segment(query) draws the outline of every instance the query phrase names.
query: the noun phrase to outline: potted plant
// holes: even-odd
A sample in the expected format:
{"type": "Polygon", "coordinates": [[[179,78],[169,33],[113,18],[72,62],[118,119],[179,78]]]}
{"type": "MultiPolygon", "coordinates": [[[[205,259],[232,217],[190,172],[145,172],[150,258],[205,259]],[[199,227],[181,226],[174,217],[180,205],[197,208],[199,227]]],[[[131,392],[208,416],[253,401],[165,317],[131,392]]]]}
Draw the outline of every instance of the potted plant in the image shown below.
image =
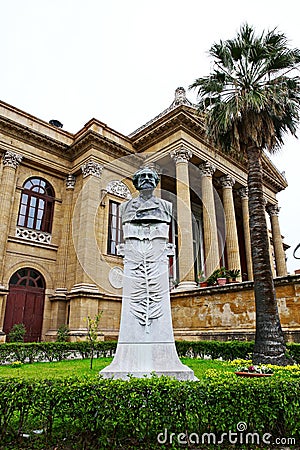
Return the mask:
{"type": "Polygon", "coordinates": [[[264,365],[258,366],[250,365],[252,366],[244,367],[239,367],[235,373],[236,375],[246,377],[265,377],[272,376],[274,371],[270,368],[264,365]]]}
{"type": "Polygon", "coordinates": [[[202,287],[207,287],[208,285],[208,283],[203,271],[202,271],[198,274],[197,281],[199,286],[202,287]]]}
{"type": "Polygon", "coordinates": [[[217,284],[217,280],[220,275],[220,269],[216,269],[207,279],[208,286],[213,286],[217,284]]]}
{"type": "Polygon", "coordinates": [[[232,270],[227,270],[227,275],[229,283],[235,283],[238,276],[239,278],[240,274],[240,270],[238,269],[230,269],[232,270]]]}
{"type": "Polygon", "coordinates": [[[222,286],[226,284],[227,282],[227,269],[225,267],[221,267],[219,270],[219,274],[217,278],[217,283],[222,286]]]}

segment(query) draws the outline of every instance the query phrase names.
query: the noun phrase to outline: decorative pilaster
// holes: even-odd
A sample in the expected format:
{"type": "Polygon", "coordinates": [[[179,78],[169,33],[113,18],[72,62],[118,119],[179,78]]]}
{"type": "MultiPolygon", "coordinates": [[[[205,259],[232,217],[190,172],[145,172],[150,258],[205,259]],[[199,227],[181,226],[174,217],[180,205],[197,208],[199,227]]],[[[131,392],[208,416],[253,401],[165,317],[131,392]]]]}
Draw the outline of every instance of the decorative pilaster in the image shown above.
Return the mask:
{"type": "Polygon", "coordinates": [[[234,204],[233,193],[232,189],[235,183],[235,179],[229,175],[225,175],[220,178],[220,183],[222,187],[223,197],[223,206],[225,215],[226,227],[226,244],[228,267],[230,269],[237,269],[241,271],[239,248],[237,229],[234,204]]]}
{"type": "Polygon", "coordinates": [[[216,216],[213,184],[212,177],[216,169],[215,166],[208,161],[205,161],[199,165],[201,176],[202,199],[203,207],[203,226],[204,236],[205,258],[205,272],[208,277],[219,265],[219,255],[218,240],[216,216]]]}
{"type": "Polygon", "coordinates": [[[248,191],[247,187],[243,187],[238,190],[238,193],[241,199],[242,208],[243,224],[245,244],[245,249],[248,279],[249,281],[253,280],[252,257],[251,254],[251,245],[250,232],[249,219],[248,196],[248,191]]]}
{"type": "Polygon", "coordinates": [[[20,154],[10,151],[6,151],[2,158],[3,164],[3,169],[1,182],[0,201],[1,220],[0,223],[0,284],[3,284],[3,267],[9,230],[11,221],[11,216],[13,204],[15,196],[16,184],[16,171],[23,158],[20,154]]]}
{"type": "Polygon", "coordinates": [[[174,160],[176,165],[176,177],[177,199],[177,211],[178,233],[178,241],[179,247],[178,252],[179,268],[180,282],[179,287],[184,288],[190,288],[196,286],[195,280],[194,267],[193,242],[191,207],[190,196],[189,173],[188,162],[192,156],[192,152],[182,145],[181,147],[171,152],[170,155],[174,160]]]}
{"type": "Polygon", "coordinates": [[[95,222],[98,210],[101,200],[101,190],[103,187],[101,183],[101,177],[103,166],[91,160],[82,165],[82,188],[76,196],[76,202],[73,201],[74,205],[73,215],[71,219],[71,227],[76,259],[76,264],[67,270],[74,270],[74,283],[68,295],[68,299],[70,299],[69,326],[71,340],[76,340],[86,336],[86,318],[89,314],[93,318],[98,312],[98,299],[94,296],[100,292],[97,283],[99,282],[100,256],[96,237],[95,222]]]}
{"type": "Polygon", "coordinates": [[[66,281],[68,266],[68,254],[72,233],[71,234],[72,226],[72,212],[73,194],[75,186],[76,180],[75,176],[73,174],[69,174],[65,181],[66,190],[63,198],[62,207],[62,227],[60,243],[57,254],[57,260],[56,287],[56,291],[61,295],[62,290],[66,289],[66,281]]]}
{"type": "Polygon", "coordinates": [[[83,180],[82,189],[77,200],[72,224],[73,228],[73,238],[78,261],[77,265],[75,285],[91,284],[91,279],[88,274],[94,273],[98,264],[95,231],[94,226],[96,213],[100,203],[101,195],[101,177],[103,166],[95,161],[91,160],[81,166],[83,180]]]}
{"type": "Polygon", "coordinates": [[[279,219],[278,215],[280,210],[277,204],[267,204],[266,209],[270,217],[272,233],[273,244],[275,257],[276,267],[276,272],[277,276],[283,276],[287,275],[287,271],[285,257],[285,253],[283,247],[282,238],[280,230],[279,219]]]}

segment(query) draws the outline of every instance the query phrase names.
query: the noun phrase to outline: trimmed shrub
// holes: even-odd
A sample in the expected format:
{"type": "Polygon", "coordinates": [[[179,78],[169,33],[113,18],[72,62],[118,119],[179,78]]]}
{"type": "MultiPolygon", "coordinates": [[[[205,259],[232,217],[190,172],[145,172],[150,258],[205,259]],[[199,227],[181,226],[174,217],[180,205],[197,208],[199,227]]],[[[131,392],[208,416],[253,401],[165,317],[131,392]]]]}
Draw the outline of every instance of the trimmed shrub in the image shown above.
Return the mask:
{"type": "Polygon", "coordinates": [[[16,379],[0,380],[0,430],[1,442],[8,448],[21,448],[50,449],[52,445],[70,449],[141,448],[145,449],[156,448],[187,448],[190,439],[190,448],[208,448],[208,439],[213,448],[228,448],[233,442],[229,440],[229,433],[237,437],[239,449],[246,441],[246,435],[254,433],[257,440],[249,444],[259,444],[264,448],[270,448],[261,440],[266,437],[270,443],[281,438],[300,439],[300,433],[298,425],[300,419],[299,397],[300,380],[286,381],[271,378],[265,379],[216,378],[206,379],[196,382],[181,382],[164,377],[153,379],[131,379],[127,381],[101,379],[97,382],[72,379],[27,382],[16,379]],[[186,446],[180,445],[185,440],[186,446]],[[218,446],[222,438],[222,445],[218,446]]]}
{"type": "Polygon", "coordinates": [[[26,333],[26,329],[24,324],[22,323],[18,323],[20,324],[14,324],[10,330],[8,334],[8,341],[13,343],[20,342],[24,342],[24,338],[26,333]]]}

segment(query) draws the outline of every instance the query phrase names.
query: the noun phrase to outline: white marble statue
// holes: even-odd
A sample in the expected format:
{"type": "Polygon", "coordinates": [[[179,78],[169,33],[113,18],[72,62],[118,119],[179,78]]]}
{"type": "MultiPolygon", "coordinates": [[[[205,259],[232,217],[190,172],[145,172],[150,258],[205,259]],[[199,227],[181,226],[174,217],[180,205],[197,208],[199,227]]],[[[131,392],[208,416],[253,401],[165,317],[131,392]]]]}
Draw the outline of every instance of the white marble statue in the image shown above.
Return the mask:
{"type": "Polygon", "coordinates": [[[137,377],[149,376],[153,373],[175,377],[180,380],[195,380],[193,371],[181,363],[178,357],[174,341],[171,314],[169,288],[169,268],[168,257],[173,255],[173,245],[169,243],[169,225],[172,219],[172,203],[153,196],[153,192],[159,180],[157,173],[149,168],[142,168],[134,174],[133,179],[134,186],[140,193],[139,197],[129,200],[121,205],[121,212],[124,242],[120,247],[120,253],[124,258],[124,269],[122,307],[120,329],[116,354],[111,364],[100,372],[103,377],[128,379],[128,374],[137,377]]]}

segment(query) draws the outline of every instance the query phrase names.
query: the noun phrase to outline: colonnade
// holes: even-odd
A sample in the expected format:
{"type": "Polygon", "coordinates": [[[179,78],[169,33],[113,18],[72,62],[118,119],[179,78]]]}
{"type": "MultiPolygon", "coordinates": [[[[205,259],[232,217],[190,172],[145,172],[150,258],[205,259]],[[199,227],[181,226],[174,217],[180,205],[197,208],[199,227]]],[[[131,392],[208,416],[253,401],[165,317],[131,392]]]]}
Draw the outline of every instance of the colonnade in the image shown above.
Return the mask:
{"type": "MultiPolygon", "coordinates": [[[[192,220],[190,196],[189,167],[189,161],[192,156],[192,152],[183,146],[169,153],[176,164],[177,215],[179,250],[178,256],[179,276],[180,281],[179,286],[183,288],[191,288],[195,285],[193,239],[192,220]]],[[[219,243],[215,196],[213,181],[213,176],[216,170],[215,166],[209,161],[204,161],[199,165],[203,214],[203,225],[204,269],[207,277],[216,269],[219,268],[222,255],[219,243]]],[[[222,190],[222,203],[226,227],[225,246],[228,269],[237,269],[242,274],[240,249],[235,210],[233,190],[236,183],[235,179],[227,173],[217,179],[217,181],[222,190]]],[[[278,217],[279,209],[277,204],[268,204],[266,209],[270,217],[272,236],[275,257],[276,275],[283,276],[287,274],[286,263],[278,217]]],[[[249,223],[248,194],[246,186],[236,190],[241,199],[242,218],[247,276],[248,280],[253,280],[249,223]]]]}

